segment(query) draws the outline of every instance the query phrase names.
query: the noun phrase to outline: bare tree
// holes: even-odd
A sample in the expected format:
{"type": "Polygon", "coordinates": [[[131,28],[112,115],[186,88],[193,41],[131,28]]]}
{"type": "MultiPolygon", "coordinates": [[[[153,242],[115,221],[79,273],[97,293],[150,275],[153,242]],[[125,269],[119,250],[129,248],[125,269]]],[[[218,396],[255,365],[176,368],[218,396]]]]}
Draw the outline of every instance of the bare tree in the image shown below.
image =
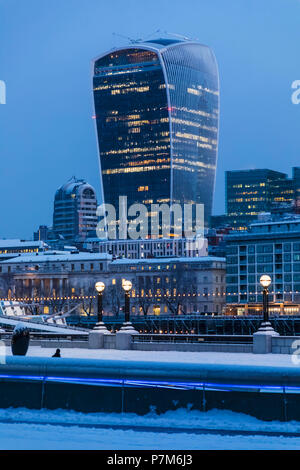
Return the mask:
{"type": "Polygon", "coordinates": [[[15,292],[15,285],[13,276],[11,273],[7,272],[8,273],[2,273],[0,283],[0,288],[1,296],[5,298],[10,298],[15,292]]]}
{"type": "Polygon", "coordinates": [[[90,285],[88,289],[85,289],[85,293],[82,299],[81,300],[82,309],[85,314],[90,317],[93,314],[95,314],[95,297],[94,299],[95,294],[95,290],[94,285],[90,285]]]}
{"type": "Polygon", "coordinates": [[[146,296],[144,292],[139,292],[138,300],[138,304],[140,308],[141,308],[144,316],[147,316],[150,308],[153,304],[153,298],[148,296],[148,295],[146,296]]]}
{"type": "Polygon", "coordinates": [[[105,290],[105,294],[103,297],[103,301],[104,309],[108,311],[110,311],[116,316],[120,315],[119,314],[124,301],[124,293],[119,283],[116,283],[116,284],[108,286],[105,290]]]}
{"type": "Polygon", "coordinates": [[[180,263],[175,271],[171,277],[164,277],[161,290],[165,302],[172,314],[177,315],[181,313],[186,314],[186,300],[187,296],[194,288],[191,276],[188,271],[184,269],[182,264],[180,263]]]}

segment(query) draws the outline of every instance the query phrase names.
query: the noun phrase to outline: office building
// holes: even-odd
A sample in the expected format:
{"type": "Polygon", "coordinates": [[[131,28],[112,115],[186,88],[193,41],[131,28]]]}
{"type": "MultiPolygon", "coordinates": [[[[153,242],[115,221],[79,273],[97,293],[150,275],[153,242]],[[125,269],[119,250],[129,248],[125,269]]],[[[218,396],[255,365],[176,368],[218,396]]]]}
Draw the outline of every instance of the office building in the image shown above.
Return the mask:
{"type": "Polygon", "coordinates": [[[256,170],[226,171],[226,212],[229,224],[236,229],[245,229],[247,225],[256,219],[259,213],[264,212],[270,212],[279,207],[284,207],[286,212],[292,207],[294,199],[294,184],[293,179],[288,179],[287,174],[267,169],[254,169],[256,170]]]}
{"type": "Polygon", "coordinates": [[[90,233],[95,231],[98,219],[96,215],[97,205],[97,200],[94,188],[82,179],[77,179],[73,176],[68,182],[60,187],[56,192],[54,202],[53,225],[54,238],[76,241],[84,240],[90,233]]]}
{"type": "Polygon", "coordinates": [[[217,64],[213,53],[210,48],[197,42],[175,39],[154,39],[146,42],[136,42],[125,47],[107,52],[95,60],[93,83],[95,110],[95,118],[98,138],[104,198],[105,203],[113,204],[116,209],[119,205],[119,196],[125,195],[128,199],[128,206],[134,203],[144,203],[151,213],[151,204],[165,204],[204,203],[205,224],[207,225],[211,214],[217,158],[219,107],[219,84],[217,64]]]}
{"type": "Polygon", "coordinates": [[[226,237],[226,251],[227,273],[226,279],[227,299],[227,311],[233,313],[250,314],[261,313],[262,289],[259,282],[261,275],[266,274],[270,275],[272,281],[269,291],[270,313],[287,314],[300,314],[300,218],[295,216],[293,218],[272,222],[259,222],[251,224],[247,232],[231,234],[226,237]]]}
{"type": "Polygon", "coordinates": [[[48,245],[42,241],[38,241],[15,239],[0,239],[0,261],[16,257],[22,255],[27,254],[43,252],[48,250],[48,245]]]}
{"type": "Polygon", "coordinates": [[[123,258],[136,259],[151,258],[174,257],[200,257],[207,256],[208,252],[208,246],[206,238],[196,241],[197,242],[182,238],[178,239],[158,239],[116,240],[102,240],[98,238],[87,238],[83,245],[84,249],[95,252],[111,254],[114,258],[123,258]]]}
{"type": "Polygon", "coordinates": [[[45,225],[40,225],[38,229],[38,230],[33,233],[33,237],[34,241],[47,241],[52,232],[52,229],[49,227],[45,225]]]}
{"type": "Polygon", "coordinates": [[[295,202],[294,206],[295,208],[295,212],[299,214],[300,212],[300,167],[294,167],[293,170],[294,191],[294,198],[295,202]]]}

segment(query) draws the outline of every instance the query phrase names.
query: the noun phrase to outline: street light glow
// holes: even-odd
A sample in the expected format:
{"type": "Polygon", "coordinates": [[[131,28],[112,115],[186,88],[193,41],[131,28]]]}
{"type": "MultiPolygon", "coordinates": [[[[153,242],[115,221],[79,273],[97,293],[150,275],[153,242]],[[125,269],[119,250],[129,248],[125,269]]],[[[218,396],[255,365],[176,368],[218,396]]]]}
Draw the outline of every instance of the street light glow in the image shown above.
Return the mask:
{"type": "Polygon", "coordinates": [[[123,288],[125,292],[129,292],[132,288],[132,282],[129,280],[123,279],[122,282],[122,288],[123,288]]]}
{"type": "Polygon", "coordinates": [[[268,275],[262,275],[260,278],[260,282],[261,286],[265,288],[269,287],[269,286],[271,283],[271,277],[268,275]]]}
{"type": "Polygon", "coordinates": [[[95,288],[98,293],[102,293],[104,291],[105,287],[105,283],[101,281],[99,281],[95,284],[95,288]]]}

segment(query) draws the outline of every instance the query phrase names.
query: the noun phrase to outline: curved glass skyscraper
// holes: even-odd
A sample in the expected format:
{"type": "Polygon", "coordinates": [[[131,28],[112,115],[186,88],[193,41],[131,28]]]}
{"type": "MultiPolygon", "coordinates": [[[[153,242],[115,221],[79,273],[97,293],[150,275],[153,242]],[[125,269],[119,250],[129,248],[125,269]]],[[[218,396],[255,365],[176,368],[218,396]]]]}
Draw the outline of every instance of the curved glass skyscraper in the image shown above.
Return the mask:
{"type": "Polygon", "coordinates": [[[127,195],[129,205],[136,202],[145,204],[200,203],[204,204],[206,226],[211,214],[217,156],[219,108],[219,86],[218,71],[215,57],[210,48],[197,42],[169,39],[159,39],[143,42],[138,42],[126,47],[108,52],[95,60],[93,84],[96,122],[98,138],[104,197],[104,201],[118,207],[118,195],[127,195]]]}
{"type": "Polygon", "coordinates": [[[67,240],[82,241],[88,236],[96,230],[98,218],[96,214],[97,206],[97,202],[95,189],[84,180],[73,177],[56,191],[54,201],[53,224],[53,231],[57,237],[62,237],[67,240]]]}

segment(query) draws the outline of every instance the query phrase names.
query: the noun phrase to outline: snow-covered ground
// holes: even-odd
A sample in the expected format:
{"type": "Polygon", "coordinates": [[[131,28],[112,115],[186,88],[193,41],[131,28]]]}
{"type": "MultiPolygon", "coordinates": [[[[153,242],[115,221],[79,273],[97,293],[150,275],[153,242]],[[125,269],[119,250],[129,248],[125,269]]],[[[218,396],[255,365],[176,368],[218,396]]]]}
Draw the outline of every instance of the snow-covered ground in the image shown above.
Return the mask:
{"type": "MultiPolygon", "coordinates": [[[[172,362],[195,363],[206,363],[251,365],[288,366],[295,368],[300,366],[292,362],[291,355],[279,354],[266,354],[236,353],[208,352],[188,352],[166,351],[124,351],[111,349],[95,350],[76,348],[61,348],[61,357],[68,358],[82,358],[103,359],[122,360],[145,361],[172,362]]],[[[32,346],[28,348],[27,356],[40,357],[51,357],[57,348],[43,348],[36,346],[32,346]]],[[[6,354],[11,356],[11,351],[10,347],[6,347],[6,354]]]]}
{"type": "MultiPolygon", "coordinates": [[[[54,410],[0,409],[0,449],[85,449],[130,450],[189,449],[194,450],[213,449],[300,449],[300,438],[286,435],[273,436],[255,434],[260,432],[300,433],[300,422],[264,422],[247,415],[223,410],[212,410],[205,413],[194,410],[184,410],[168,411],[163,415],[149,414],[145,416],[138,416],[133,414],[81,413],[63,410],[54,410]],[[242,432],[231,436],[219,430],[242,432]],[[218,434],[209,434],[206,430],[218,430],[218,434]],[[116,427],[125,425],[130,429],[116,429],[116,427]],[[246,431],[252,432],[248,435],[242,435],[246,431]],[[177,428],[176,434],[169,432],[177,428]]],[[[290,355],[257,355],[245,353],[189,352],[179,352],[95,350],[72,348],[61,348],[61,356],[67,358],[83,358],[142,361],[197,363],[238,364],[299,367],[292,362],[290,355]]],[[[51,357],[56,349],[31,346],[26,356],[39,357],[51,357]]],[[[11,355],[10,347],[6,347],[6,354],[11,355]]]]}
{"type": "Polygon", "coordinates": [[[132,414],[111,414],[97,413],[87,414],[70,411],[60,410],[52,411],[44,410],[8,409],[0,411],[0,449],[105,449],[112,450],[129,449],[133,450],[186,449],[197,450],[210,449],[300,449],[300,438],[296,437],[277,436],[235,435],[203,434],[199,433],[199,429],[227,429],[259,431],[300,432],[300,423],[294,422],[285,423],[275,422],[263,422],[249,416],[228,411],[214,410],[205,413],[197,411],[190,411],[184,410],[170,411],[160,416],[152,414],[145,416],[139,416],[132,414]],[[98,427],[102,424],[108,425],[151,426],[160,427],[159,432],[143,431],[134,429],[103,429],[98,427]],[[198,429],[198,434],[189,433],[182,431],[175,433],[168,432],[166,428],[179,428],[198,429]]]}

